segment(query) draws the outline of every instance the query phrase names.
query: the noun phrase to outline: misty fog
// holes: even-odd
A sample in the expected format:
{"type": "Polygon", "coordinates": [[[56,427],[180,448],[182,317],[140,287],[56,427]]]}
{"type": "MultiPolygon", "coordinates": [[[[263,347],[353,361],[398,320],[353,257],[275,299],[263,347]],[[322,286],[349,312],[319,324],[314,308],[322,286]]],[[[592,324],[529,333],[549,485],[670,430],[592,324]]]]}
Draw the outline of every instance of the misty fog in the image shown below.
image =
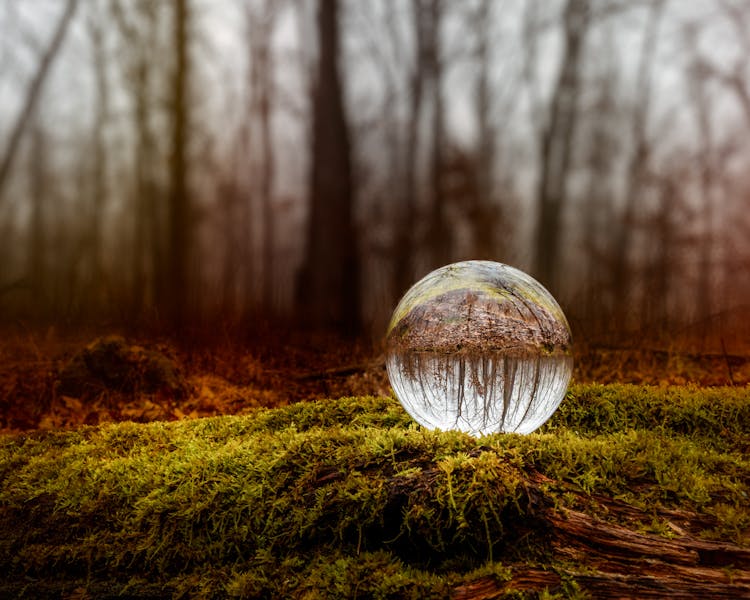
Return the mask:
{"type": "Polygon", "coordinates": [[[664,0],[460,0],[179,0],[171,3],[142,0],[5,0],[0,3],[0,318],[7,321],[169,323],[282,319],[378,336],[403,291],[427,271],[451,261],[487,257],[532,273],[560,300],[579,340],[642,333],[665,339],[688,332],[732,343],[746,319],[750,281],[750,5],[742,0],[709,0],[688,3],[664,0]]]}

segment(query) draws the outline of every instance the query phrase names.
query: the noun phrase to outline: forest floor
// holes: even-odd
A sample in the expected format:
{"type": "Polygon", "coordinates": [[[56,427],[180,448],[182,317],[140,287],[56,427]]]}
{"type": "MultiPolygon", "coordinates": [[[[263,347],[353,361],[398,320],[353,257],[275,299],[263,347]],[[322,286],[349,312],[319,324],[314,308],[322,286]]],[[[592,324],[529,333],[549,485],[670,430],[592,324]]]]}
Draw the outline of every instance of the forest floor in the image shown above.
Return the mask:
{"type": "MultiPolygon", "coordinates": [[[[175,363],[183,393],[176,394],[165,388],[147,392],[105,386],[81,395],[66,394],[60,385],[60,374],[83,349],[101,336],[102,332],[82,331],[63,334],[52,328],[44,331],[7,330],[0,335],[0,433],[42,429],[56,429],[123,421],[143,422],[245,413],[259,407],[278,407],[301,401],[364,395],[391,395],[390,387],[385,370],[382,349],[377,344],[346,341],[328,334],[283,331],[264,334],[241,340],[231,338],[203,340],[190,346],[174,344],[164,339],[141,336],[125,340],[132,346],[161,352],[175,363]]],[[[719,346],[710,353],[656,344],[644,348],[613,344],[575,346],[574,383],[630,383],[650,385],[744,386],[750,383],[750,350],[728,353],[719,346]]]]}
{"type": "Polygon", "coordinates": [[[391,395],[381,347],[320,334],[275,332],[239,341],[231,337],[178,344],[152,337],[122,338],[89,331],[6,331],[0,338],[0,494],[0,597],[69,598],[161,597],[418,598],[750,598],[750,430],[750,353],[653,344],[641,347],[577,344],[573,385],[561,407],[541,429],[530,435],[496,435],[478,439],[456,432],[432,432],[416,426],[391,395]]]}

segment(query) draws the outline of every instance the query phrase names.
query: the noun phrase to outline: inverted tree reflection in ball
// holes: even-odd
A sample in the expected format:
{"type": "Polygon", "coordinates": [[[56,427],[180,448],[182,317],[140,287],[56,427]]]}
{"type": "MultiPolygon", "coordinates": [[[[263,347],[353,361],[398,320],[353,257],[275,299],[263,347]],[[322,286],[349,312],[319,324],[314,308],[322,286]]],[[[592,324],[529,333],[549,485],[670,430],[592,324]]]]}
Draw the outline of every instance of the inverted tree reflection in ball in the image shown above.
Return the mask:
{"type": "Polygon", "coordinates": [[[554,413],[564,396],[572,373],[571,334],[566,318],[556,301],[542,285],[522,271],[500,263],[485,261],[465,261],[437,269],[415,284],[404,296],[394,312],[387,334],[387,370],[393,388],[400,402],[417,422],[431,429],[455,429],[478,435],[500,432],[528,433],[538,428],[554,413]]]}

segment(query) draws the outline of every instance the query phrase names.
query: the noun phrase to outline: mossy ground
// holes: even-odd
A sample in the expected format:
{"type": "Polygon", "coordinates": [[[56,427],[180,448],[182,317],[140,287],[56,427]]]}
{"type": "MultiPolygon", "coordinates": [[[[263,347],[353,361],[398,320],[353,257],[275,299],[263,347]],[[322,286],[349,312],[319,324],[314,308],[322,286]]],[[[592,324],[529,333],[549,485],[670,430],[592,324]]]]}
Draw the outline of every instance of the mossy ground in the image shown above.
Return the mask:
{"type": "Polygon", "coordinates": [[[685,533],[695,539],[720,540],[746,549],[750,544],[750,390],[733,388],[654,388],[624,385],[575,385],[552,420],[531,436],[498,435],[477,439],[455,432],[429,432],[415,425],[393,398],[364,397],[304,403],[242,415],[146,424],[123,423],[52,432],[0,436],[0,597],[87,597],[402,598],[471,597],[472,586],[484,581],[495,592],[481,597],[586,597],[586,580],[600,568],[595,558],[562,558],[555,550],[554,533],[541,515],[570,508],[614,524],[668,539],[685,533]],[[550,572],[553,584],[540,587],[521,585],[519,572],[550,572]],[[610,510],[613,502],[633,507],[631,512],[610,510]]]}

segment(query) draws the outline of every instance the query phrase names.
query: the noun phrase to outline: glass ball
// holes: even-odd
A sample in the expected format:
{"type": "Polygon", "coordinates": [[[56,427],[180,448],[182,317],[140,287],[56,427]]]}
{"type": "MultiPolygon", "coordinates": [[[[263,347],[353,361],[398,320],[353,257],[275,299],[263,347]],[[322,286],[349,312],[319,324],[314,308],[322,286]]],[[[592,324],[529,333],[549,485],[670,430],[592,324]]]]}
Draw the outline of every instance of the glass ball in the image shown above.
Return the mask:
{"type": "Polygon", "coordinates": [[[501,432],[531,433],[549,419],[564,397],[572,374],[571,331],[563,312],[551,294],[537,281],[522,271],[501,263],[486,261],[465,261],[444,266],[428,274],[408,290],[394,311],[386,336],[386,366],[393,390],[406,411],[420,424],[430,429],[459,430],[478,436],[501,432]]]}

